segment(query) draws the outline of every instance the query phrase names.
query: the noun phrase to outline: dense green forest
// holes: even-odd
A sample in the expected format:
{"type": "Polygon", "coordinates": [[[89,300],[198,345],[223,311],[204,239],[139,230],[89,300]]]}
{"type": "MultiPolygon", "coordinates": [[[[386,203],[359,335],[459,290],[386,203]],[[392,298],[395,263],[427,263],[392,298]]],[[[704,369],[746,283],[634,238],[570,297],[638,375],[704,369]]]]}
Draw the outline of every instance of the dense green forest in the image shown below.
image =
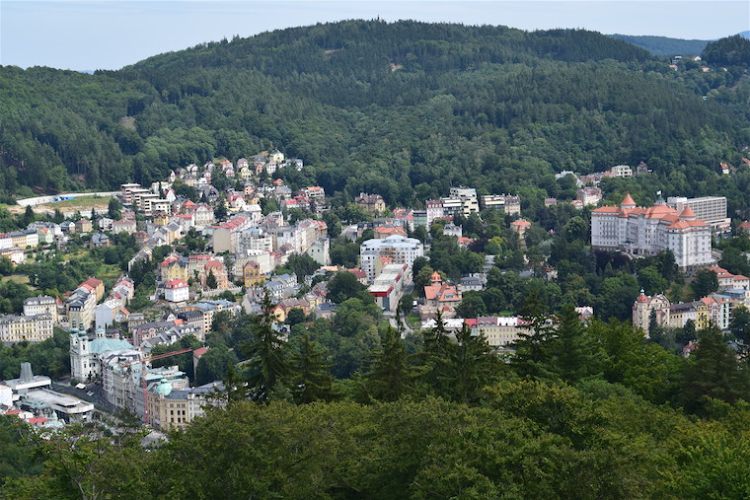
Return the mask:
{"type": "MultiPolygon", "coordinates": [[[[83,187],[113,187],[127,180],[146,182],[163,176],[169,169],[221,155],[235,159],[272,146],[304,159],[309,168],[291,183],[316,182],[346,198],[363,190],[380,192],[390,204],[406,204],[445,193],[450,184],[472,184],[488,191],[518,191],[531,200],[541,200],[554,172],[569,169],[587,173],[618,164],[646,161],[656,174],[648,190],[693,195],[717,190],[719,161],[739,164],[743,146],[750,144],[748,89],[742,69],[704,74],[697,70],[677,74],[646,51],[625,42],[584,30],[523,31],[502,27],[371,21],[349,21],[269,32],[249,38],[206,44],[182,51],[160,55],[118,71],[102,71],[89,75],[43,68],[0,67],[0,193],[5,197],[83,187]]],[[[744,208],[744,198],[737,194],[733,207],[744,208]]]]}
{"type": "Polygon", "coordinates": [[[715,328],[698,333],[701,347],[687,360],[644,340],[641,332],[619,322],[581,324],[572,306],[563,308],[555,328],[534,316],[534,303],[528,302],[528,317],[534,328],[517,343],[517,355],[503,363],[482,338],[462,329],[451,341],[439,327],[406,341],[386,326],[374,332],[375,343],[363,367],[349,380],[334,380],[330,373],[329,352],[306,333],[295,332],[286,343],[270,326],[270,314],[238,322],[226,332],[238,342],[235,351],[247,358],[239,373],[231,369],[230,352],[213,348],[212,366],[223,370],[227,390],[215,396],[224,403],[153,449],[143,448],[141,430],[120,428],[116,435],[104,428],[71,426],[61,432],[36,434],[12,418],[0,416],[0,497],[19,498],[339,498],[747,498],[750,488],[746,469],[750,451],[747,361],[739,361],[715,328]]]}
{"type": "Polygon", "coordinates": [[[679,55],[687,56],[692,55],[700,55],[706,47],[708,40],[699,40],[695,39],[691,40],[666,37],[662,36],[642,36],[614,34],[610,37],[630,43],[646,50],[655,56],[668,57],[679,55]]]}

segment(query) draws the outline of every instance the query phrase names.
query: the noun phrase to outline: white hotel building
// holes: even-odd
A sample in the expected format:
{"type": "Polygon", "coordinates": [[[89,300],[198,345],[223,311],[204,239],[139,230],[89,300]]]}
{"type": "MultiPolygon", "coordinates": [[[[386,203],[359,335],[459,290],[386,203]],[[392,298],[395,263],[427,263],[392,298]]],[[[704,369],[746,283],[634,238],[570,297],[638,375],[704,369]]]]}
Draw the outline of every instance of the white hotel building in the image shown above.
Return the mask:
{"type": "Polygon", "coordinates": [[[714,264],[711,249],[711,228],[705,221],[697,219],[689,204],[680,211],[661,202],[649,208],[637,207],[632,197],[628,193],[619,206],[604,206],[592,211],[591,230],[591,241],[593,249],[617,251],[622,251],[632,255],[648,256],[657,254],[662,251],[669,250],[673,253],[678,266],[683,269],[689,269],[714,264]]]}
{"type": "Polygon", "coordinates": [[[363,242],[360,248],[361,269],[366,274],[369,283],[373,283],[376,277],[387,264],[408,264],[410,268],[416,258],[424,256],[424,248],[422,244],[419,240],[411,238],[407,238],[400,235],[393,235],[383,239],[374,239],[363,242]]]}

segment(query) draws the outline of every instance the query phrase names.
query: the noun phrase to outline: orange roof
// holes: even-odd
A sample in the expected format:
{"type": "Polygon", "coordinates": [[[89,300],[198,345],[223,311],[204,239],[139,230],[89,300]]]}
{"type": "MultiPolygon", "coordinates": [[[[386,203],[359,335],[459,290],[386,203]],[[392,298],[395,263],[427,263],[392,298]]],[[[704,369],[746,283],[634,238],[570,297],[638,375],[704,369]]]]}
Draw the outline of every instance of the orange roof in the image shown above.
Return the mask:
{"type": "Polygon", "coordinates": [[[619,207],[611,206],[603,206],[593,210],[594,213],[609,213],[616,214],[621,212],[621,210],[619,207]]]}
{"type": "Polygon", "coordinates": [[[688,205],[686,205],[680,214],[681,219],[682,218],[693,218],[696,216],[692,208],[688,205]]]}
{"type": "Polygon", "coordinates": [[[635,206],[636,204],[630,193],[626,193],[626,194],[621,203],[621,206],[626,206],[630,205],[635,206]]]}
{"type": "Polygon", "coordinates": [[[513,222],[512,221],[512,226],[519,228],[527,228],[531,226],[531,222],[528,221],[524,219],[519,219],[513,222]]]}

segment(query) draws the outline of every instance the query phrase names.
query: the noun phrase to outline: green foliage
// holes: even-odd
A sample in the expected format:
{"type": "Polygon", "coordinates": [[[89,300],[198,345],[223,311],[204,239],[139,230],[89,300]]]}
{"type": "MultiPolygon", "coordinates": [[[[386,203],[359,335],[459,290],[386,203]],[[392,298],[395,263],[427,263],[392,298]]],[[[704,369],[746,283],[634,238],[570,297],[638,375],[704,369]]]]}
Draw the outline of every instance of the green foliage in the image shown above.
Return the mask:
{"type": "Polygon", "coordinates": [[[54,379],[58,379],[70,373],[69,334],[63,330],[55,329],[52,338],[36,343],[21,342],[6,346],[0,346],[0,379],[7,379],[18,378],[20,373],[20,366],[22,362],[31,362],[34,373],[40,375],[46,375],[54,379]]]}
{"type": "Polygon", "coordinates": [[[750,66],[750,40],[740,35],[734,35],[734,36],[722,38],[718,40],[708,43],[702,54],[702,59],[709,63],[718,65],[735,66],[741,65],[750,66]]]}
{"type": "Polygon", "coordinates": [[[330,366],[327,360],[326,352],[317,344],[311,340],[309,335],[305,334],[298,338],[297,344],[293,349],[290,357],[291,383],[293,399],[298,404],[304,404],[322,400],[330,400],[333,396],[332,384],[333,378],[330,373],[330,366]]]}
{"type": "Polygon", "coordinates": [[[361,284],[353,273],[342,271],[337,273],[328,281],[327,286],[328,293],[327,298],[333,302],[339,304],[351,298],[357,298],[367,300],[371,300],[366,292],[366,288],[361,284]]]}
{"type": "Polygon", "coordinates": [[[708,296],[710,294],[718,290],[719,285],[716,273],[707,269],[701,269],[695,275],[691,287],[693,293],[693,297],[697,299],[708,296]]]}
{"type": "Polygon", "coordinates": [[[263,314],[252,319],[251,329],[252,337],[240,344],[239,348],[243,358],[248,360],[245,369],[245,375],[252,399],[262,402],[270,401],[274,396],[274,390],[283,385],[290,371],[286,344],[280,332],[275,329],[271,303],[267,294],[263,302],[263,314]]]}
{"type": "Polygon", "coordinates": [[[733,403],[743,396],[747,398],[748,383],[746,367],[739,365],[735,354],[726,344],[720,331],[714,327],[710,328],[699,333],[699,346],[687,367],[684,376],[682,396],[684,407],[689,411],[701,414],[707,414],[712,399],[733,403]]]}

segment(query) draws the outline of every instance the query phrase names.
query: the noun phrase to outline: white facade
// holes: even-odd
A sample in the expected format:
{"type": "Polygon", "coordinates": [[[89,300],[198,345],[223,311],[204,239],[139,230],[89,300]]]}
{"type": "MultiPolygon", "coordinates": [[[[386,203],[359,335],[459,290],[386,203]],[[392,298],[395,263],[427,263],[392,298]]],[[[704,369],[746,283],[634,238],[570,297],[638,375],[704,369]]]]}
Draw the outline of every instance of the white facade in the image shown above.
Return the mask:
{"type": "Polygon", "coordinates": [[[669,249],[674,255],[677,265],[683,269],[713,264],[714,260],[711,251],[711,230],[709,224],[697,219],[689,206],[680,212],[662,203],[649,208],[637,207],[631,196],[627,195],[619,207],[607,206],[592,211],[591,232],[591,244],[596,249],[624,251],[632,255],[654,255],[669,249]]]}
{"type": "Polygon", "coordinates": [[[57,323],[58,319],[57,308],[57,303],[55,298],[50,296],[38,296],[34,297],[30,297],[24,301],[24,308],[23,312],[24,316],[34,316],[44,314],[51,316],[54,323],[57,323]]]}
{"type": "Polygon", "coordinates": [[[368,282],[372,283],[382,267],[382,257],[388,257],[391,264],[407,264],[412,267],[414,260],[418,257],[424,256],[424,248],[422,244],[419,240],[398,235],[394,235],[383,239],[374,239],[363,242],[360,248],[360,257],[361,261],[360,266],[367,276],[368,282]]]}

